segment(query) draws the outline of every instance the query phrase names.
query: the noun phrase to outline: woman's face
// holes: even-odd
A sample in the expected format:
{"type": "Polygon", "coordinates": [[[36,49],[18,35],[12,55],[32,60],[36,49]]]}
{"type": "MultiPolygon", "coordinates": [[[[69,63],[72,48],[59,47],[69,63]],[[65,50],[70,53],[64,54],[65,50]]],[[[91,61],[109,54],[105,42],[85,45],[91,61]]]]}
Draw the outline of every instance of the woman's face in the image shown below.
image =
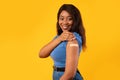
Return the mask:
{"type": "Polygon", "coordinates": [[[61,27],[62,31],[69,31],[71,29],[73,22],[72,16],[66,11],[64,9],[60,14],[58,22],[60,27],[61,27]]]}

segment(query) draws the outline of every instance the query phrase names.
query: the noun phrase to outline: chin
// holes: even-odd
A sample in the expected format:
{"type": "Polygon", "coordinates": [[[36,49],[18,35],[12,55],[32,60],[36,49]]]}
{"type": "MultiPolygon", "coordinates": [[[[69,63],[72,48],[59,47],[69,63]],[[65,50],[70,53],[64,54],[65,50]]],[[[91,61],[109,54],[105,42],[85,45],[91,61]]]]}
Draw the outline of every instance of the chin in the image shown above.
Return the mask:
{"type": "Polygon", "coordinates": [[[61,30],[64,31],[70,31],[68,30],[61,30]]]}

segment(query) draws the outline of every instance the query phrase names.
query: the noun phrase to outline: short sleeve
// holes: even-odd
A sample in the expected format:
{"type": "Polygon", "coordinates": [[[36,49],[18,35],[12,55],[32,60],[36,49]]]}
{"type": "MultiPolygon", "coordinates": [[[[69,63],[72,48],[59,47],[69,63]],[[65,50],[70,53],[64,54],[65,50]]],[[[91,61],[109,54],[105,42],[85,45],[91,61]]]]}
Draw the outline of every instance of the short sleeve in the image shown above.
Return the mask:
{"type": "Polygon", "coordinates": [[[74,32],[73,34],[75,35],[76,39],[78,41],[79,49],[79,53],[81,51],[82,47],[82,38],[78,33],[74,32]]]}

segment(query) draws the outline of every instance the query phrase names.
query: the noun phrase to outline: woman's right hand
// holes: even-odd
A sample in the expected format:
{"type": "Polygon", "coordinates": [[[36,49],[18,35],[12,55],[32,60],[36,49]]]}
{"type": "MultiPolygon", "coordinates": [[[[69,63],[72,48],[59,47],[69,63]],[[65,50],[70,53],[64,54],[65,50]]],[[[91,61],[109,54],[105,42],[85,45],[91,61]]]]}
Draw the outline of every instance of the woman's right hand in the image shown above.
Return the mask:
{"type": "Polygon", "coordinates": [[[64,31],[64,33],[63,31],[59,37],[58,37],[60,41],[71,41],[76,39],[73,33],[72,32],[64,31]]]}

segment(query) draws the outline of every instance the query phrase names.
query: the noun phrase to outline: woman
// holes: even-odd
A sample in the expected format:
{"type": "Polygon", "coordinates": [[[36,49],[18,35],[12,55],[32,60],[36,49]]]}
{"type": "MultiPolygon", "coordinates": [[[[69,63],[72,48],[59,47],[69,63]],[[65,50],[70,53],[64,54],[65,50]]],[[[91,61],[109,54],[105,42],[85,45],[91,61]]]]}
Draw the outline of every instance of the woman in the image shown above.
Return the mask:
{"type": "Polygon", "coordinates": [[[81,16],[79,11],[74,5],[70,4],[63,4],[60,8],[57,15],[57,36],[55,36],[55,38],[41,49],[39,53],[40,58],[45,58],[49,56],[53,59],[54,63],[53,70],[54,68],[53,75],[53,80],[83,80],[83,79],[80,73],[77,68],[79,56],[80,56],[81,49],[85,50],[86,44],[85,30],[83,26],[81,16]]]}

